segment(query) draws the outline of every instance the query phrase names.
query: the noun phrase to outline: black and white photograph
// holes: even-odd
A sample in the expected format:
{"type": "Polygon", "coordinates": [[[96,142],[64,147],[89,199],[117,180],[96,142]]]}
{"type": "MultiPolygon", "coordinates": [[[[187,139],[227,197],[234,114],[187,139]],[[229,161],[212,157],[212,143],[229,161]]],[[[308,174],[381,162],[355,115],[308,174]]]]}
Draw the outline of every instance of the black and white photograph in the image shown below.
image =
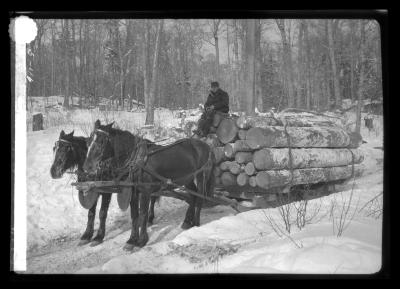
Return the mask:
{"type": "Polygon", "coordinates": [[[49,14],[20,14],[10,18],[13,124],[13,165],[11,270],[20,274],[350,274],[374,275],[382,269],[384,197],[384,102],[381,23],[372,17],[300,17],[233,17],[223,14],[219,17],[193,17],[126,15],[102,18],[100,13],[65,17],[49,14]]]}

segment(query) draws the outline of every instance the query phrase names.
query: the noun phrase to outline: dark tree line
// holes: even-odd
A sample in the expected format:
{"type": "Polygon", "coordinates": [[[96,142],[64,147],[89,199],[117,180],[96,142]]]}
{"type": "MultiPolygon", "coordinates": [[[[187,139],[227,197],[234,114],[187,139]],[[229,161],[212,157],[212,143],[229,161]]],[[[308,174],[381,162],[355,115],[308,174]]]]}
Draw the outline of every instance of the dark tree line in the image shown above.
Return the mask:
{"type": "Polygon", "coordinates": [[[319,110],[324,110],[341,107],[343,99],[382,99],[382,93],[380,37],[378,22],[367,20],[325,19],[311,20],[233,20],[229,19],[195,20],[112,19],[108,20],[53,19],[37,20],[38,36],[29,46],[27,58],[30,64],[28,96],[64,95],[66,108],[72,105],[84,107],[89,104],[96,105],[105,97],[123,109],[131,108],[134,101],[144,103],[147,111],[147,123],[153,123],[153,107],[182,108],[192,108],[203,102],[207,95],[210,81],[218,80],[231,97],[231,108],[236,111],[240,110],[254,113],[254,108],[264,112],[272,107],[280,109],[291,107],[319,110]],[[221,54],[226,55],[226,61],[221,62],[221,54]],[[73,96],[79,99],[78,103],[73,103],[73,96]],[[205,52],[205,46],[212,47],[205,52]]]}

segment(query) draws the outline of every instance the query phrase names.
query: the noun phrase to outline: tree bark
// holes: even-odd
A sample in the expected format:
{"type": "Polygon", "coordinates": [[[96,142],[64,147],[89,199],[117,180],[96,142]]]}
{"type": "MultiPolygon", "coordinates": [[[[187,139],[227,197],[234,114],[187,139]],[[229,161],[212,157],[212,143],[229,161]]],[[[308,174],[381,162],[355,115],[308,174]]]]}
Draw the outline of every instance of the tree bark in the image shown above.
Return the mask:
{"type": "Polygon", "coordinates": [[[247,20],[246,31],[246,38],[245,55],[246,59],[245,64],[245,84],[246,90],[244,95],[245,97],[246,108],[245,111],[248,115],[255,115],[255,103],[256,99],[255,82],[255,55],[256,51],[255,46],[256,20],[252,19],[247,20]]]}
{"type": "MultiPolygon", "coordinates": [[[[353,165],[336,167],[324,168],[315,168],[297,169],[293,170],[293,177],[291,177],[291,170],[270,170],[258,172],[256,176],[257,187],[258,186],[264,189],[269,189],[275,187],[280,187],[289,185],[310,184],[334,181],[339,180],[349,179],[352,175],[353,165]]],[[[360,176],[363,170],[363,166],[359,164],[354,165],[354,176],[360,176]]]]}
{"type": "Polygon", "coordinates": [[[360,32],[360,42],[361,40],[360,47],[360,74],[358,90],[357,112],[356,113],[356,123],[355,132],[359,134],[360,134],[361,128],[361,116],[363,97],[364,90],[365,68],[365,63],[364,65],[365,57],[365,25],[363,20],[359,20],[360,32]]]}
{"type": "MultiPolygon", "coordinates": [[[[322,147],[330,148],[357,147],[358,144],[354,144],[346,131],[340,128],[328,127],[288,127],[287,132],[290,137],[290,146],[293,147],[303,148],[322,147]]],[[[289,147],[288,136],[286,135],[284,127],[275,127],[261,128],[251,128],[247,133],[246,138],[246,142],[249,147],[253,149],[256,149],[272,147],[289,147]]]]}
{"type": "Polygon", "coordinates": [[[295,105],[293,82],[293,77],[292,72],[293,70],[292,65],[292,61],[291,50],[289,40],[286,33],[285,23],[285,19],[277,19],[275,20],[281,35],[283,50],[283,56],[284,74],[285,86],[286,86],[288,102],[288,107],[294,107],[295,105]]]}
{"type": "Polygon", "coordinates": [[[257,170],[288,169],[291,167],[294,169],[307,168],[328,167],[345,166],[353,163],[358,164],[363,161],[364,157],[361,151],[357,149],[336,149],[316,148],[292,149],[289,155],[289,149],[285,148],[276,149],[272,148],[265,148],[260,150],[259,150],[254,153],[252,162],[257,170]],[[290,165],[290,154],[292,163],[290,165]]]}
{"type": "Polygon", "coordinates": [[[333,80],[334,86],[335,107],[339,108],[340,106],[341,108],[341,97],[339,83],[339,77],[337,72],[337,68],[334,49],[335,50],[334,44],[333,33],[333,21],[334,20],[330,19],[325,21],[327,21],[328,34],[329,52],[333,80]]]}

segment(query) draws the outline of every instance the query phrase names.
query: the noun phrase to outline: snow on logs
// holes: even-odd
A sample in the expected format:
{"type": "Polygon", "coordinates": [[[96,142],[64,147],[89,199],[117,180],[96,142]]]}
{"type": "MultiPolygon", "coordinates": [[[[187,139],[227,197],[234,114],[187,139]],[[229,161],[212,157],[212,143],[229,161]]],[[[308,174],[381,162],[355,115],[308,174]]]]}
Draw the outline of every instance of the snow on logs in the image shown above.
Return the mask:
{"type": "Polygon", "coordinates": [[[356,148],[361,144],[362,139],[360,135],[346,131],[343,127],[339,125],[339,121],[306,113],[290,113],[285,117],[276,118],[272,116],[231,116],[217,113],[213,121],[213,132],[204,139],[213,149],[217,165],[214,170],[215,182],[217,186],[244,191],[267,192],[273,189],[295,185],[322,183],[348,179],[361,173],[363,157],[362,152],[356,148]]]}

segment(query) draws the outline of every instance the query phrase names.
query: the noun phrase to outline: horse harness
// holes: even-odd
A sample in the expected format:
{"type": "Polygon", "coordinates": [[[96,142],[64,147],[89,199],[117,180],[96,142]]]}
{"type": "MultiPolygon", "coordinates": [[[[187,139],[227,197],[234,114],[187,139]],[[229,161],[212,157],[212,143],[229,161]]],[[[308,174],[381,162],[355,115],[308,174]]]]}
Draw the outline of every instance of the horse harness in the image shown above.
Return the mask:
{"type": "MultiPolygon", "coordinates": [[[[135,149],[122,167],[118,169],[119,173],[117,177],[114,180],[117,185],[122,178],[128,174],[132,181],[136,172],[138,177],[139,182],[135,184],[135,188],[138,186],[160,186],[159,191],[165,190],[167,186],[171,185],[178,188],[182,186],[177,183],[188,179],[199,174],[199,173],[203,173],[203,178],[205,178],[205,172],[207,168],[212,164],[212,153],[210,149],[209,154],[207,161],[198,169],[182,177],[173,180],[168,178],[166,178],[155,172],[145,167],[149,156],[169,148],[186,141],[185,139],[181,140],[166,146],[159,147],[153,150],[148,151],[148,142],[141,138],[135,149]],[[150,182],[142,183],[141,180],[144,171],[145,172],[159,180],[161,182],[150,182]]],[[[109,133],[103,130],[97,129],[96,128],[95,132],[99,132],[105,135],[109,138],[109,133]]],[[[194,194],[193,190],[191,193],[194,194]]]]}

